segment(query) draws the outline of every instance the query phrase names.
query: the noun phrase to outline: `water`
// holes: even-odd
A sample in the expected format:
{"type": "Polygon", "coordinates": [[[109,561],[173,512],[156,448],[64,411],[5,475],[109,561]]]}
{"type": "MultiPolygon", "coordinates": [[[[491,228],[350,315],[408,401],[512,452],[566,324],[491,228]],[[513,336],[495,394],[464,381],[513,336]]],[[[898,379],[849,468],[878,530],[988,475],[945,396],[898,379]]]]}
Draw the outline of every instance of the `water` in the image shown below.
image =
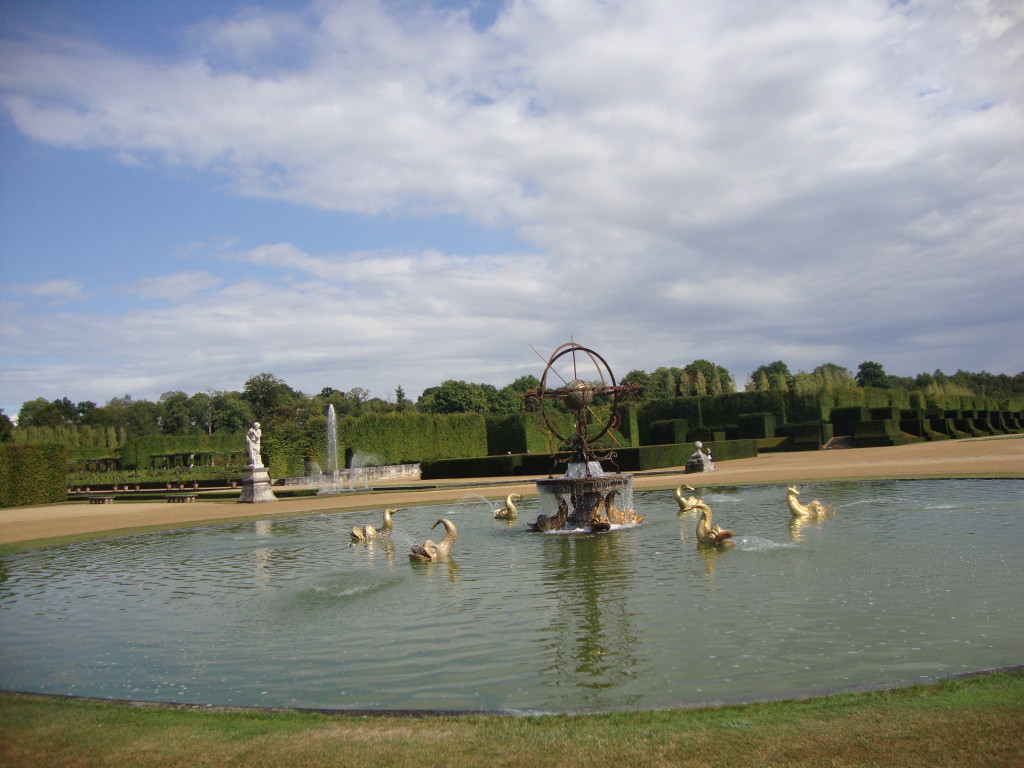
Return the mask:
{"type": "Polygon", "coordinates": [[[523,529],[538,512],[536,497],[520,500],[518,521],[495,521],[491,513],[500,503],[472,496],[457,504],[401,509],[390,544],[348,546],[351,525],[380,522],[380,511],[231,524],[79,543],[0,558],[0,688],[38,692],[213,704],[375,709],[493,709],[536,712],[653,708],[914,681],[1021,662],[1020,626],[1024,615],[1024,526],[1017,480],[849,482],[799,486],[804,500],[817,498],[838,508],[833,518],[792,526],[783,486],[709,490],[703,494],[719,523],[736,531],[736,545],[722,551],[698,548],[694,540],[695,514],[679,515],[671,491],[635,492],[635,506],[646,524],[602,534],[528,534],[523,529]],[[451,563],[410,563],[408,547],[439,534],[428,527],[444,515],[460,528],[451,563]]]}
{"type": "Polygon", "coordinates": [[[377,455],[356,450],[352,457],[349,478],[349,488],[353,490],[356,486],[356,479],[357,475],[362,475],[364,488],[369,488],[369,475],[364,471],[367,467],[380,465],[382,459],[377,455]]]}
{"type": "Polygon", "coordinates": [[[332,477],[336,477],[339,470],[337,427],[336,411],[333,404],[329,404],[326,417],[325,454],[325,466],[326,474],[332,477]]]}

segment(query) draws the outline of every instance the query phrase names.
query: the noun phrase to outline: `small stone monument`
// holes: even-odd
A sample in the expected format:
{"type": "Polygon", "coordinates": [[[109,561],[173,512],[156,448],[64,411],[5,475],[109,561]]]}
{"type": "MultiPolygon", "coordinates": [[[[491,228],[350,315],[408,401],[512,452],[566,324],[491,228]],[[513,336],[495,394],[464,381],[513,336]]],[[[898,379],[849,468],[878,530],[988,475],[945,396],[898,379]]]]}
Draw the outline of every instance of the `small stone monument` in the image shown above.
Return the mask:
{"type": "Polygon", "coordinates": [[[242,489],[238,503],[256,503],[278,501],[270,486],[270,479],[267,468],[263,464],[261,456],[261,431],[259,422],[254,422],[246,435],[247,446],[250,462],[243,472],[242,489]]]}
{"type": "Polygon", "coordinates": [[[710,448],[707,454],[702,452],[702,442],[697,440],[694,444],[696,450],[687,461],[684,468],[684,473],[691,473],[709,471],[714,471],[715,467],[711,457],[710,448]]]}

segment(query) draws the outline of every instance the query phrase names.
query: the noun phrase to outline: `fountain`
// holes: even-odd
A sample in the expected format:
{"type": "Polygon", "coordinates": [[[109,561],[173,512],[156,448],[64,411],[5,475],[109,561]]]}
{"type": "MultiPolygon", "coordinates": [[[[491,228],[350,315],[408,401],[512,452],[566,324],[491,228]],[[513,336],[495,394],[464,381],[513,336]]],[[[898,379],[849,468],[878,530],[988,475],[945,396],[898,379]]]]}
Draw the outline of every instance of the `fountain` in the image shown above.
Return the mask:
{"type": "Polygon", "coordinates": [[[337,484],[339,474],[337,426],[336,412],[333,404],[329,404],[327,412],[325,459],[325,474],[337,484]]]}
{"type": "MultiPolygon", "coordinates": [[[[1024,601],[1011,597],[1023,590],[1024,515],[1020,515],[1020,479],[850,481],[799,486],[804,496],[834,504],[835,514],[794,526],[783,485],[697,489],[697,493],[737,530],[729,549],[698,546],[694,536],[696,512],[681,513],[671,490],[633,490],[645,524],[598,534],[523,535],[521,528],[492,519],[493,501],[473,496],[464,501],[400,509],[390,539],[350,547],[353,524],[380,523],[382,510],[268,519],[114,537],[0,555],[0,690],[228,706],[543,712],[630,710],[827,693],[858,687],[896,685],[1020,663],[1024,601]],[[449,562],[411,563],[407,554],[442,516],[456,524],[460,537],[449,562]]],[[[516,503],[524,520],[540,511],[536,495],[516,503]]]]}
{"type": "Polygon", "coordinates": [[[618,426],[618,397],[632,391],[631,387],[617,385],[610,367],[599,354],[572,341],[558,347],[548,360],[538,388],[526,393],[526,398],[537,402],[550,438],[557,443],[555,450],[563,453],[567,469],[563,476],[551,476],[536,483],[541,502],[542,516],[530,528],[535,531],[578,530],[593,532],[607,531],[614,525],[640,522],[633,512],[632,475],[605,472],[600,461],[614,461],[614,451],[606,450],[600,456],[595,447],[606,436],[614,440],[613,429],[618,426]],[[573,429],[572,434],[558,423],[552,407],[556,402],[572,414],[573,429]],[[567,382],[557,370],[558,363],[565,357],[571,358],[572,378],[567,382]],[[581,358],[595,371],[590,381],[580,378],[577,358],[581,358]],[[594,410],[595,398],[607,400],[609,411],[603,418],[594,410]],[[562,387],[548,385],[551,374],[561,379],[562,387]]]}
{"type": "Polygon", "coordinates": [[[342,474],[339,465],[338,453],[337,420],[336,412],[333,404],[329,404],[326,417],[325,440],[325,452],[324,467],[319,475],[310,477],[308,482],[312,488],[314,484],[319,487],[318,495],[338,495],[345,490],[342,474]]]}

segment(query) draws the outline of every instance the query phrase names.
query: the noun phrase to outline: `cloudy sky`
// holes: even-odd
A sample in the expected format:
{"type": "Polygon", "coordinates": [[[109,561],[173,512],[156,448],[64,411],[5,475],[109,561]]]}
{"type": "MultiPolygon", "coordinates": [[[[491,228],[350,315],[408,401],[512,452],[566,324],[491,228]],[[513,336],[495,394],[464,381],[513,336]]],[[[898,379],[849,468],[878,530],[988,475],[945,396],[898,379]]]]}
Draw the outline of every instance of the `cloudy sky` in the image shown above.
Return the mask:
{"type": "Polygon", "coordinates": [[[1024,6],[1016,0],[317,0],[0,0],[0,406],[11,416],[34,397],[104,401],[125,394],[155,400],[164,392],[240,389],[254,373],[271,372],[303,392],[360,387],[389,400],[400,385],[410,397],[449,378],[503,386],[524,373],[541,374],[543,357],[571,338],[602,353],[617,375],[706,358],[731,370],[741,389],[750,369],[781,359],[795,372],[831,362],[851,369],[870,359],[898,376],[942,369],[1016,374],[1024,368],[1024,6]]]}

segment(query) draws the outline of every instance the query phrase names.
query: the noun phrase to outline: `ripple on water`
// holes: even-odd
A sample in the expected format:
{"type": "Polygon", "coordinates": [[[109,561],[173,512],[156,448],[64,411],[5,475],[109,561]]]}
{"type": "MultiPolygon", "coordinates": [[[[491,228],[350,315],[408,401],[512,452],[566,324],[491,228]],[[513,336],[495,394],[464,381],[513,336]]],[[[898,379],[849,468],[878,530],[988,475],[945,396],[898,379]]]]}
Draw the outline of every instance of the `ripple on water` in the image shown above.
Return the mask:
{"type": "Polygon", "coordinates": [[[519,521],[495,521],[490,514],[499,503],[481,498],[400,511],[390,541],[349,546],[352,524],[379,523],[380,513],[323,515],[129,536],[12,555],[0,559],[0,687],[95,696],[283,706],[481,708],[545,711],[647,707],[885,682],[1019,662],[1022,601],[1009,599],[1024,587],[1018,556],[1024,545],[1024,516],[1019,515],[1019,481],[877,481],[807,484],[800,495],[835,506],[834,516],[795,526],[786,506],[786,486],[742,487],[702,495],[715,511],[715,522],[736,531],[731,548],[697,547],[694,515],[680,515],[671,491],[637,493],[634,504],[646,523],[601,534],[529,535],[525,523],[537,515],[536,498],[519,501],[519,521]],[[411,545],[441,535],[430,527],[440,516],[452,519],[460,530],[450,563],[412,563],[407,556],[411,545]]]}

